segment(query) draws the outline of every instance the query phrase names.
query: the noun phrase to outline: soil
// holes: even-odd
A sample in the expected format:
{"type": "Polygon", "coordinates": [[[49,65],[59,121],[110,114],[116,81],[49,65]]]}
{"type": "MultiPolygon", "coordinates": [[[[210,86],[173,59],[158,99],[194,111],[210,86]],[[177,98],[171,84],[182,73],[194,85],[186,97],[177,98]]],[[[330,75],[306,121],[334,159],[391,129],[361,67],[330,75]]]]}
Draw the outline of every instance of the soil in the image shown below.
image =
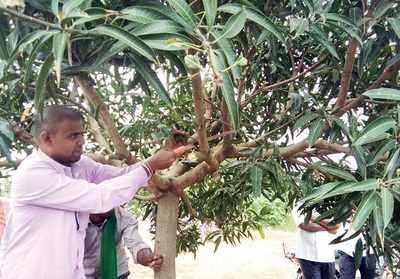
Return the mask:
{"type": "MultiPolygon", "coordinates": [[[[289,249],[293,250],[295,243],[295,234],[292,232],[286,232],[274,230],[266,230],[265,239],[258,238],[252,239],[246,239],[236,246],[221,243],[219,249],[214,254],[214,244],[210,243],[200,248],[195,259],[192,254],[183,254],[178,256],[176,260],[176,279],[263,279],[291,279],[295,277],[297,266],[284,257],[282,246],[282,242],[286,243],[289,249]]],[[[132,275],[128,278],[153,279],[153,273],[151,269],[135,264],[132,268],[132,275]]],[[[141,231],[142,236],[147,239],[146,233],[141,231]]],[[[150,244],[152,241],[146,241],[150,244]]]]}

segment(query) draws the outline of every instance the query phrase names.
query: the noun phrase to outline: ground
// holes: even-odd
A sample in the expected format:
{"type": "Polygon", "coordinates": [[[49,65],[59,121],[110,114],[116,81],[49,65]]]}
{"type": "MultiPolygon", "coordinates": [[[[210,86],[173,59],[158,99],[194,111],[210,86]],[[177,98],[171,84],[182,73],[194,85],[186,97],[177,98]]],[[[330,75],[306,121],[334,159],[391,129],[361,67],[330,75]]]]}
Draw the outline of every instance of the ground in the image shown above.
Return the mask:
{"type": "MultiPolygon", "coordinates": [[[[296,266],[283,256],[282,242],[286,242],[289,248],[293,248],[295,241],[295,234],[292,232],[288,232],[276,230],[266,230],[265,239],[257,237],[254,240],[248,239],[236,246],[222,244],[214,255],[214,245],[210,243],[200,249],[195,260],[192,254],[185,254],[178,256],[176,261],[177,279],[277,279],[288,279],[295,278],[296,266]]],[[[138,265],[132,267],[133,273],[129,279],[153,279],[153,273],[150,269],[138,265]]],[[[152,243],[148,239],[148,235],[141,229],[142,234],[148,243],[152,243]]]]}

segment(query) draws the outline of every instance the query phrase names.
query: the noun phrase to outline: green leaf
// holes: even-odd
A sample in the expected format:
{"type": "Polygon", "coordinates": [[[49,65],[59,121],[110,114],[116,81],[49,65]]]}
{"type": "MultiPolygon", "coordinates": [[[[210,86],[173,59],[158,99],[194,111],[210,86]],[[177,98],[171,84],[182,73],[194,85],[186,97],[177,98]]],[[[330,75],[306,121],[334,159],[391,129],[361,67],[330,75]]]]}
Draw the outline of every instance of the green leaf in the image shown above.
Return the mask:
{"type": "MultiPolygon", "coordinates": [[[[239,66],[235,64],[236,60],[236,56],[235,49],[233,45],[232,41],[225,38],[224,38],[217,40],[217,44],[219,48],[220,49],[221,49],[225,57],[228,64],[228,67],[231,67],[230,70],[232,74],[234,81],[240,79],[241,75],[241,70],[239,66]]],[[[216,39],[221,37],[220,32],[214,31],[216,32],[212,32],[213,37],[216,39]]]]}
{"type": "Polygon", "coordinates": [[[315,199],[319,199],[342,183],[343,182],[339,182],[335,181],[337,182],[330,182],[322,185],[317,188],[298,203],[302,203],[301,204],[307,201],[309,201],[315,199]]]}
{"type": "Polygon", "coordinates": [[[339,126],[341,130],[344,134],[349,140],[351,142],[353,142],[353,136],[352,136],[348,127],[344,122],[344,121],[338,118],[334,117],[333,120],[334,123],[338,126],[339,126]]]}
{"type": "Polygon", "coordinates": [[[0,60],[6,60],[10,57],[9,56],[8,50],[6,42],[6,37],[3,32],[4,31],[0,29],[0,60]]]}
{"type": "Polygon", "coordinates": [[[46,86],[47,80],[51,70],[52,65],[53,67],[54,58],[53,54],[52,54],[47,57],[47,58],[40,69],[38,77],[36,81],[35,94],[34,102],[36,110],[39,112],[42,112],[46,95],[46,86]]]}
{"type": "Polygon", "coordinates": [[[10,141],[14,141],[15,140],[15,136],[13,131],[10,127],[10,124],[6,121],[2,119],[0,119],[0,133],[10,140],[10,141]]]}
{"type": "Polygon", "coordinates": [[[400,38],[400,18],[388,18],[388,22],[389,22],[392,28],[395,32],[398,37],[400,38]]]}
{"type": "Polygon", "coordinates": [[[320,28],[312,24],[310,32],[311,37],[322,44],[329,52],[333,56],[337,59],[339,59],[339,57],[336,51],[336,49],[332,42],[329,39],[320,28]]]}
{"type": "Polygon", "coordinates": [[[322,119],[318,119],[313,122],[310,128],[309,134],[308,137],[308,142],[310,146],[313,146],[321,135],[323,126],[324,123],[322,119]]]}
{"type": "Polygon", "coordinates": [[[60,32],[57,30],[39,30],[41,31],[36,31],[27,35],[27,36],[22,39],[14,50],[10,57],[10,60],[13,60],[15,58],[17,54],[23,52],[27,46],[39,39],[46,38],[48,38],[47,39],[60,32]]]}
{"type": "Polygon", "coordinates": [[[344,16],[333,13],[325,13],[321,15],[329,22],[335,23],[334,25],[342,30],[347,33],[354,38],[357,39],[360,44],[362,44],[362,41],[360,36],[359,33],[358,27],[351,21],[346,17],[344,16]]]}
{"type": "Polygon", "coordinates": [[[196,19],[197,19],[193,12],[191,8],[185,0],[167,0],[168,4],[176,11],[178,15],[180,15],[189,26],[193,29],[196,25],[196,19]]]}
{"type": "Polygon", "coordinates": [[[235,3],[229,3],[231,4],[226,4],[219,7],[218,10],[226,13],[235,14],[239,13],[239,12],[244,8],[247,15],[248,20],[249,20],[257,24],[264,29],[269,31],[271,33],[279,40],[285,44],[285,40],[282,34],[282,30],[281,32],[278,27],[267,17],[262,13],[254,8],[250,7],[245,7],[243,5],[235,3]]]}
{"type": "Polygon", "coordinates": [[[141,38],[150,48],[168,51],[184,50],[189,48],[190,46],[190,42],[188,38],[186,36],[169,34],[158,34],[154,35],[150,35],[142,36],[141,38]]]}
{"type": "Polygon", "coordinates": [[[58,18],[59,18],[59,1],[57,0],[52,0],[51,3],[51,9],[54,15],[58,18]]]}
{"type": "Polygon", "coordinates": [[[102,19],[107,17],[107,14],[101,13],[97,13],[99,14],[93,14],[85,16],[84,16],[73,22],[72,27],[74,27],[88,22],[97,20],[102,19]]]}
{"type": "Polygon", "coordinates": [[[261,191],[263,174],[262,170],[259,166],[255,165],[250,169],[250,174],[252,185],[253,193],[254,193],[256,197],[259,197],[261,195],[261,191]]]}
{"type": "Polygon", "coordinates": [[[314,167],[325,173],[327,173],[337,177],[341,178],[345,180],[352,181],[357,181],[355,177],[350,173],[339,168],[332,166],[322,165],[320,166],[314,167]]]}
{"type": "Polygon", "coordinates": [[[373,210],[376,206],[376,202],[378,198],[378,196],[375,191],[372,191],[366,194],[365,194],[362,200],[355,213],[352,223],[352,227],[354,231],[357,231],[362,228],[362,227],[367,220],[373,210]]]}
{"type": "Polygon", "coordinates": [[[229,112],[230,117],[235,130],[238,130],[240,118],[239,113],[239,108],[236,102],[234,94],[234,87],[231,79],[229,75],[225,72],[226,66],[223,53],[219,50],[211,53],[212,61],[215,68],[222,77],[223,81],[223,85],[221,88],[222,94],[227,105],[229,112]]]}
{"type": "Polygon", "coordinates": [[[386,131],[390,129],[394,129],[396,124],[395,120],[389,117],[382,117],[375,120],[369,124],[367,126],[362,132],[358,139],[354,142],[354,145],[361,145],[377,141],[382,139],[385,137],[382,137],[386,131]]]}
{"type": "Polygon", "coordinates": [[[67,18],[68,18],[71,13],[74,10],[80,6],[83,2],[88,1],[86,0],[69,0],[64,2],[63,9],[64,17],[67,18]]]}
{"type": "Polygon", "coordinates": [[[355,182],[343,182],[337,185],[333,189],[317,199],[316,197],[314,201],[315,202],[328,198],[349,193],[358,192],[363,192],[367,191],[376,190],[378,187],[378,180],[376,179],[368,179],[363,181],[355,182]]]}
{"type": "Polygon", "coordinates": [[[211,28],[214,24],[217,12],[218,2],[218,0],[202,0],[205,12],[208,28],[211,29],[211,28]]]}
{"type": "Polygon", "coordinates": [[[366,162],[364,154],[366,154],[366,152],[362,147],[362,146],[357,145],[353,145],[352,147],[352,151],[355,159],[357,163],[358,170],[363,178],[364,179],[366,179],[367,174],[366,171],[366,162]]]}
{"type": "Polygon", "coordinates": [[[142,55],[152,61],[156,63],[156,59],[154,51],[146,44],[142,40],[123,29],[114,26],[108,25],[103,25],[90,30],[90,33],[97,35],[105,35],[111,37],[120,41],[126,44],[136,52],[142,55]]]}
{"type": "Polygon", "coordinates": [[[139,26],[132,31],[134,35],[139,36],[143,35],[162,34],[175,34],[179,35],[180,32],[184,31],[183,27],[182,26],[175,23],[174,21],[170,20],[158,20],[151,23],[139,26]]]}
{"type": "Polygon", "coordinates": [[[383,225],[385,229],[389,224],[393,216],[394,208],[394,198],[390,190],[386,188],[383,188],[381,191],[381,196],[382,202],[381,200],[382,205],[382,209],[383,225]]]}
{"type": "Polygon", "coordinates": [[[363,93],[362,95],[372,99],[378,99],[387,100],[400,101],[400,90],[388,88],[379,88],[375,89],[369,90],[363,93]]]}
{"type": "Polygon", "coordinates": [[[397,149],[395,153],[392,156],[388,163],[386,164],[383,176],[389,178],[389,179],[393,177],[393,175],[398,167],[399,163],[398,161],[400,152],[400,149],[397,149]]]}
{"type": "Polygon", "coordinates": [[[53,52],[55,59],[55,69],[57,80],[58,85],[60,85],[61,75],[61,66],[63,59],[68,37],[68,34],[65,32],[61,32],[53,36],[53,52]]]}
{"type": "Polygon", "coordinates": [[[263,14],[256,10],[247,8],[245,11],[247,15],[248,20],[252,21],[271,33],[279,40],[285,44],[285,40],[282,34],[282,30],[281,32],[278,27],[267,17],[263,14]]]}
{"type": "Polygon", "coordinates": [[[135,6],[134,7],[130,7],[122,10],[121,13],[124,15],[116,18],[120,18],[139,23],[146,24],[152,23],[158,20],[165,19],[166,17],[161,13],[156,10],[151,9],[147,7],[135,6]]]}
{"type": "Polygon", "coordinates": [[[370,227],[371,232],[376,231],[376,234],[377,232],[381,244],[383,243],[384,235],[384,228],[382,210],[381,205],[378,199],[377,203],[378,205],[374,208],[373,212],[374,222],[373,224],[375,228],[375,230],[371,230],[372,228],[371,229],[370,227]]]}
{"type": "Polygon", "coordinates": [[[354,257],[355,265],[355,270],[358,270],[361,264],[361,262],[363,254],[363,244],[361,238],[359,238],[356,244],[354,257]]]}
{"type": "Polygon", "coordinates": [[[389,152],[396,147],[396,140],[392,139],[384,144],[376,153],[374,157],[371,162],[368,163],[368,166],[370,166],[374,165],[380,161],[384,157],[387,152],[389,152]]]}
{"type": "Polygon", "coordinates": [[[241,12],[230,17],[228,21],[226,23],[222,32],[222,33],[221,37],[217,39],[217,40],[221,38],[232,38],[236,36],[244,27],[247,18],[246,15],[245,11],[241,11],[241,12]]]}
{"type": "Polygon", "coordinates": [[[308,127],[308,126],[311,122],[312,121],[320,116],[319,114],[310,112],[306,112],[303,116],[298,119],[294,125],[293,130],[301,129],[301,130],[306,127],[308,127]]]}
{"type": "Polygon", "coordinates": [[[142,76],[150,85],[153,88],[163,101],[165,101],[167,105],[172,106],[172,102],[167,91],[166,90],[164,86],[159,79],[155,71],[150,67],[149,63],[139,56],[137,55],[131,54],[131,58],[134,60],[135,64],[135,70],[139,72],[142,76]]]}

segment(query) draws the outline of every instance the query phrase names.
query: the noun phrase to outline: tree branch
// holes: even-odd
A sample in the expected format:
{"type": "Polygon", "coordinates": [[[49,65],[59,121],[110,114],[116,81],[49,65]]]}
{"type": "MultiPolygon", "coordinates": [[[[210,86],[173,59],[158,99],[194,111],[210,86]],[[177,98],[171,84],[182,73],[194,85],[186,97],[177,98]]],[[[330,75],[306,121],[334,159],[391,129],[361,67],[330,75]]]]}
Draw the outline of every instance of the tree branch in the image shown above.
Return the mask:
{"type": "Polygon", "coordinates": [[[355,59],[356,49],[357,51],[358,44],[357,40],[355,38],[351,37],[349,41],[348,49],[347,50],[345,62],[341,78],[340,87],[340,88],[334,109],[343,106],[347,98],[347,96],[349,89],[351,80],[351,76],[355,59]]]}
{"type": "Polygon", "coordinates": [[[242,102],[240,104],[241,109],[242,108],[246,106],[257,96],[261,93],[265,91],[276,89],[294,81],[295,81],[301,77],[312,71],[321,65],[327,57],[328,56],[323,56],[320,60],[299,74],[290,78],[276,83],[271,85],[263,86],[254,91],[249,97],[242,102]]]}
{"type": "MultiPolygon", "coordinates": [[[[383,71],[381,75],[379,76],[375,82],[368,87],[368,90],[375,89],[377,88],[394,74],[398,72],[400,68],[400,61],[397,62],[383,71]]],[[[364,102],[365,98],[365,97],[361,95],[353,99],[340,108],[335,114],[339,117],[348,111],[355,108],[359,106],[364,102]]]]}
{"type": "MultiPolygon", "coordinates": [[[[204,102],[203,104],[204,94],[204,88],[203,84],[199,70],[189,70],[191,78],[192,88],[193,92],[193,96],[195,117],[197,128],[198,139],[200,152],[207,158],[209,155],[209,147],[207,139],[206,124],[204,102]]],[[[196,52],[191,48],[188,53],[192,55],[196,52]]]]}
{"type": "Polygon", "coordinates": [[[98,108],[100,116],[102,120],[104,127],[110,138],[112,142],[116,153],[119,158],[127,160],[127,163],[130,164],[132,157],[125,143],[119,134],[116,126],[114,121],[109,113],[107,108],[102,100],[98,95],[88,79],[81,76],[75,76],[74,78],[79,85],[82,90],[84,95],[87,99],[94,107],[98,108]]]}

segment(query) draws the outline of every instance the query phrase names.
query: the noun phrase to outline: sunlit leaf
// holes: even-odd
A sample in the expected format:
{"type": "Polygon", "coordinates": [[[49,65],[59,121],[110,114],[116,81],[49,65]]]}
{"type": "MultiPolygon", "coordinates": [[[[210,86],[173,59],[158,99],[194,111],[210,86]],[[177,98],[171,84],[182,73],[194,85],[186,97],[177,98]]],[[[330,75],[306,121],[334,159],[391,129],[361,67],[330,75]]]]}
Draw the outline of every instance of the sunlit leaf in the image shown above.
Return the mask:
{"type": "Polygon", "coordinates": [[[37,80],[36,79],[35,96],[34,101],[36,110],[39,112],[42,112],[44,104],[46,89],[47,80],[54,62],[54,57],[51,53],[47,58],[41,67],[37,80]]]}
{"type": "Polygon", "coordinates": [[[388,88],[379,88],[375,89],[369,90],[363,93],[362,95],[372,99],[378,99],[387,100],[400,101],[400,90],[388,88]]]}
{"type": "Polygon", "coordinates": [[[90,30],[91,33],[97,35],[105,35],[111,37],[120,41],[124,43],[129,46],[132,50],[137,52],[137,53],[142,55],[151,61],[156,62],[156,60],[154,52],[149,46],[145,44],[142,40],[121,28],[109,25],[102,25],[90,30]]]}
{"type": "Polygon", "coordinates": [[[352,226],[353,230],[357,231],[358,230],[364,225],[371,213],[376,206],[376,202],[378,198],[378,194],[374,191],[372,191],[366,194],[365,194],[361,202],[356,211],[352,222],[352,226]]]}
{"type": "Polygon", "coordinates": [[[385,229],[389,224],[393,216],[394,208],[394,198],[390,190],[386,188],[381,189],[382,209],[383,225],[385,229]]]}
{"type": "Polygon", "coordinates": [[[218,0],[202,0],[206,17],[208,27],[211,28],[214,24],[217,12],[218,2],[218,0]]]}

